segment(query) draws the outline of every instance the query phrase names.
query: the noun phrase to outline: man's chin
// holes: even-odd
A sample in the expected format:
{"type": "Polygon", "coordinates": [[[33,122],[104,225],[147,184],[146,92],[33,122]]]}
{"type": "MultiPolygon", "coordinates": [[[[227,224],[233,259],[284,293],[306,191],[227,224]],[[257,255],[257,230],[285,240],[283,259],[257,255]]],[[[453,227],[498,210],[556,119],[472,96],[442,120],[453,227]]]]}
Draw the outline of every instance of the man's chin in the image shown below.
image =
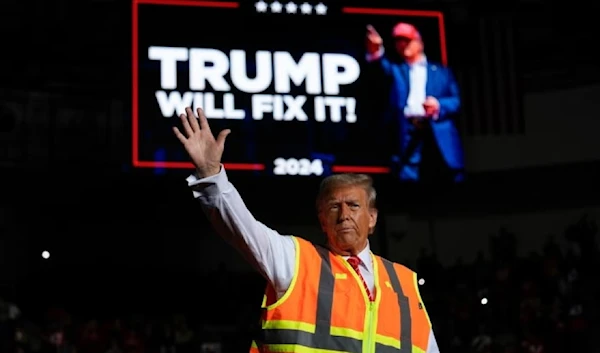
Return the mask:
{"type": "Polygon", "coordinates": [[[355,232],[347,232],[345,233],[338,233],[337,238],[337,245],[342,249],[351,249],[355,247],[359,240],[355,232]]]}

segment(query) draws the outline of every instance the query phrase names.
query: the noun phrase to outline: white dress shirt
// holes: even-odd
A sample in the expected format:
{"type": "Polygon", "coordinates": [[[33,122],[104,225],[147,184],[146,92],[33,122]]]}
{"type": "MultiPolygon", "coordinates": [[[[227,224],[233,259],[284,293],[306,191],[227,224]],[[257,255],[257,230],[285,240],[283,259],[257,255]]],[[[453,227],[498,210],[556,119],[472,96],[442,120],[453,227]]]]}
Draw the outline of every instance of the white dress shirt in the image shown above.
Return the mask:
{"type": "MultiPolygon", "coordinates": [[[[202,207],[210,221],[220,235],[242,253],[247,259],[271,284],[280,298],[290,286],[295,271],[295,244],[291,237],[282,235],[255,219],[246,206],[243,200],[236,189],[228,180],[224,167],[222,166],[218,174],[200,180],[191,174],[187,179],[188,184],[192,189],[194,197],[200,201],[202,207]]],[[[374,290],[373,262],[369,245],[357,255],[361,260],[360,271],[370,289],[374,290]]],[[[439,352],[432,329],[430,333],[429,346],[426,353],[435,353],[439,352]]]]}
{"type": "Polygon", "coordinates": [[[424,105],[426,98],[427,68],[427,61],[425,57],[420,60],[408,65],[409,69],[409,94],[407,99],[407,103],[404,109],[404,115],[408,118],[422,118],[426,116],[424,105]]]}

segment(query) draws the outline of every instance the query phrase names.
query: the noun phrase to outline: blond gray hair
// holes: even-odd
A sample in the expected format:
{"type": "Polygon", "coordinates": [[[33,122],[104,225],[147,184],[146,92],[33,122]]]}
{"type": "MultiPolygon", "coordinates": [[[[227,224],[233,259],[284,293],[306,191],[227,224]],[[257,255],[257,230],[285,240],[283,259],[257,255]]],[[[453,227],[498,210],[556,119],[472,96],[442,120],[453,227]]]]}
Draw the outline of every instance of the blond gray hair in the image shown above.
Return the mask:
{"type": "Polygon", "coordinates": [[[332,191],[338,188],[352,186],[358,186],[364,188],[367,194],[368,204],[370,208],[376,208],[376,202],[377,192],[373,185],[373,180],[369,175],[363,174],[352,174],[348,173],[346,174],[337,174],[329,176],[322,180],[316,200],[316,205],[317,211],[320,211],[321,205],[332,191]]]}

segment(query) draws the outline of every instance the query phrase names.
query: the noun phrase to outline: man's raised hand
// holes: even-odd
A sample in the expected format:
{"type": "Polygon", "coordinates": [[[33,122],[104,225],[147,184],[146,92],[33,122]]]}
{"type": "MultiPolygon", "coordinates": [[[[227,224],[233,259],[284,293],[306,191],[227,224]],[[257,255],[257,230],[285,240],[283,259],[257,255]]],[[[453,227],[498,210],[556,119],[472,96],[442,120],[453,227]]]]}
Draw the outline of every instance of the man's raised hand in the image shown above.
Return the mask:
{"type": "Polygon", "coordinates": [[[215,139],[202,109],[198,107],[196,116],[191,108],[185,108],[186,114],[180,115],[184,133],[181,132],[177,127],[173,127],[173,131],[185,148],[196,169],[197,178],[203,178],[214,175],[219,173],[220,169],[221,159],[224,149],[225,139],[232,130],[226,129],[220,132],[216,139],[215,139]]]}
{"type": "Polygon", "coordinates": [[[372,55],[378,52],[383,46],[383,39],[372,25],[367,25],[366,43],[367,45],[367,52],[372,55]]]}

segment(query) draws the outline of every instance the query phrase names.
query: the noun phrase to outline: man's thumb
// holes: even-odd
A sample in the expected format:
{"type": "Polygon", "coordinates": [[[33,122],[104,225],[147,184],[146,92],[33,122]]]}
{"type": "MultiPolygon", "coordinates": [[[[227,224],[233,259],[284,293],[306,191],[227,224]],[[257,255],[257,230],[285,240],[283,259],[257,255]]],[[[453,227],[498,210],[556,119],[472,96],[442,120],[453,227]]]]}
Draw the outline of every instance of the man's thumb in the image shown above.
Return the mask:
{"type": "Polygon", "coordinates": [[[220,145],[224,145],[226,138],[231,132],[231,130],[230,129],[226,129],[222,131],[221,131],[218,136],[217,139],[218,144],[220,145]]]}

